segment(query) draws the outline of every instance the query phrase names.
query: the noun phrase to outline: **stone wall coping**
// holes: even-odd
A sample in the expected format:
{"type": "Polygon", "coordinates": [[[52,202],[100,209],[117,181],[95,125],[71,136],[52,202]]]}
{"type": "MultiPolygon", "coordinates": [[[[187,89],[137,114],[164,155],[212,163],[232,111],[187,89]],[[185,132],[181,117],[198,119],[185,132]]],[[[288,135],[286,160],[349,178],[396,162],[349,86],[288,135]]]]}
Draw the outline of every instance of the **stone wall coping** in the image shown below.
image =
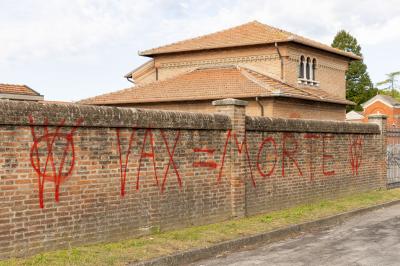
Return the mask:
{"type": "Polygon", "coordinates": [[[248,104],[248,102],[247,101],[231,98],[228,98],[224,99],[212,101],[212,105],[217,106],[231,105],[240,106],[247,106],[248,104]]]}
{"type": "MultiPolygon", "coordinates": [[[[58,126],[63,121],[63,126],[77,126],[80,119],[79,126],[88,127],[120,127],[149,128],[183,129],[226,130],[232,128],[231,119],[226,115],[219,113],[210,114],[170,111],[153,110],[119,107],[94,106],[75,104],[69,104],[0,100],[0,109],[2,112],[0,116],[0,125],[31,125],[39,126],[43,125],[54,126],[58,126]]],[[[378,125],[371,123],[363,123],[332,121],[307,120],[261,117],[252,117],[246,116],[246,130],[253,131],[271,131],[275,132],[282,131],[298,132],[335,133],[381,134],[378,125]]],[[[234,99],[225,99],[220,101],[224,104],[239,102],[240,105],[248,102],[234,99]]]]}
{"type": "Polygon", "coordinates": [[[368,116],[368,119],[387,119],[388,116],[383,114],[372,114],[368,116]]]}
{"type": "Polygon", "coordinates": [[[220,114],[208,114],[184,112],[164,111],[130,108],[116,107],[93,106],[76,104],[65,104],[55,103],[18,101],[0,100],[0,108],[1,112],[0,119],[0,125],[39,125],[58,126],[64,119],[63,126],[75,126],[77,125],[85,127],[124,127],[147,128],[186,129],[198,129],[225,130],[231,128],[231,121],[228,115],[220,114]],[[79,119],[82,122],[78,123],[79,119]]]}
{"type": "Polygon", "coordinates": [[[346,133],[361,134],[380,134],[380,130],[378,125],[370,123],[362,123],[335,121],[306,120],[294,119],[273,118],[267,117],[252,117],[246,116],[246,130],[252,131],[279,132],[285,131],[290,132],[302,132],[325,133],[348,134],[346,133]]]}

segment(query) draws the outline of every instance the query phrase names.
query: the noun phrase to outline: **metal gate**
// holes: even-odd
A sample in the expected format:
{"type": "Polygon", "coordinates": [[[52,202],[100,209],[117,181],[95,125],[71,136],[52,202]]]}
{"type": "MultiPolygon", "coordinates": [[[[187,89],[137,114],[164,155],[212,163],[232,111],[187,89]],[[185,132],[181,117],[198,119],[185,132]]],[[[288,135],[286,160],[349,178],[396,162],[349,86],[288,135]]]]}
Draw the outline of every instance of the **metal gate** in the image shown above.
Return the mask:
{"type": "Polygon", "coordinates": [[[391,188],[396,187],[400,187],[400,129],[389,129],[387,132],[387,173],[388,187],[391,188]]]}

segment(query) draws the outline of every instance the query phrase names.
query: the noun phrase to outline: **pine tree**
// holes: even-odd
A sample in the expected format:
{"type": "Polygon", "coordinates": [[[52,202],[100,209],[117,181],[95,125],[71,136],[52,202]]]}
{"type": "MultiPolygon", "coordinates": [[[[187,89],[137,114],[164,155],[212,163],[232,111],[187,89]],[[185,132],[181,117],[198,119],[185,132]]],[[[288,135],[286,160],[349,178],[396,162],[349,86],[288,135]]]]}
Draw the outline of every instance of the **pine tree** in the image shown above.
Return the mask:
{"type": "MultiPolygon", "coordinates": [[[[358,111],[362,110],[361,104],[365,102],[377,94],[378,90],[374,86],[370,78],[368,73],[366,64],[362,61],[353,61],[349,64],[349,68],[346,74],[346,97],[347,99],[356,103],[356,106],[348,106],[347,111],[354,109],[358,111]]],[[[357,41],[354,37],[344,30],[340,30],[336,35],[333,41],[331,46],[348,52],[351,52],[362,57],[361,48],[357,41]]]]}
{"type": "Polygon", "coordinates": [[[384,86],[380,91],[380,93],[390,95],[395,98],[399,99],[400,98],[400,94],[398,90],[400,89],[399,81],[400,75],[400,71],[396,71],[388,74],[386,74],[387,78],[386,80],[379,82],[375,85],[380,86],[384,86]]]}

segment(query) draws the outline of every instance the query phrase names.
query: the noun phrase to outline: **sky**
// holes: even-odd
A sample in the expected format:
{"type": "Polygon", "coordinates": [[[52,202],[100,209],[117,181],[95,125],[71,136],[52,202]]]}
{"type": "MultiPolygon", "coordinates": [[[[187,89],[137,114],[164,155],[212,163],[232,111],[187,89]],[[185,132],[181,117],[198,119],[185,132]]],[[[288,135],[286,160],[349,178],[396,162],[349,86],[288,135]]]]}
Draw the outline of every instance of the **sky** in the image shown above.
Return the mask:
{"type": "Polygon", "coordinates": [[[38,91],[48,100],[74,101],[132,86],[123,76],[144,62],[149,58],[138,56],[138,52],[169,43],[213,32],[255,20],[329,44],[339,30],[344,29],[350,32],[360,43],[365,62],[374,83],[385,79],[385,74],[400,70],[400,0],[384,0],[379,1],[365,0],[304,0],[300,1],[290,0],[281,1],[273,0],[190,0],[186,1],[172,0],[35,0],[0,0],[0,83],[25,84],[38,91]]]}

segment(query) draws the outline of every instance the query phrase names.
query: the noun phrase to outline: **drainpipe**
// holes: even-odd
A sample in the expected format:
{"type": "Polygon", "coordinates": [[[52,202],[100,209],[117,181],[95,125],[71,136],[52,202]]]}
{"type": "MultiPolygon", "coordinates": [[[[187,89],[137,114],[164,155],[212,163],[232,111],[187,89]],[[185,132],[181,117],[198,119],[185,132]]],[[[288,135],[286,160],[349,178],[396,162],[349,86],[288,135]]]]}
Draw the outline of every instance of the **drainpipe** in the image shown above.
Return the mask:
{"type": "Polygon", "coordinates": [[[126,77],[127,80],[132,83],[135,84],[134,80],[130,77],[126,77]]]}
{"type": "Polygon", "coordinates": [[[158,80],[158,68],[155,68],[156,80],[157,82],[158,80]]]}
{"type": "Polygon", "coordinates": [[[260,102],[258,97],[255,97],[256,102],[257,102],[260,107],[261,112],[261,116],[264,116],[264,107],[260,102]]]}
{"type": "Polygon", "coordinates": [[[280,59],[281,65],[281,80],[283,80],[284,76],[284,64],[282,56],[279,49],[278,44],[279,43],[275,42],[275,47],[278,53],[280,59]]]}

